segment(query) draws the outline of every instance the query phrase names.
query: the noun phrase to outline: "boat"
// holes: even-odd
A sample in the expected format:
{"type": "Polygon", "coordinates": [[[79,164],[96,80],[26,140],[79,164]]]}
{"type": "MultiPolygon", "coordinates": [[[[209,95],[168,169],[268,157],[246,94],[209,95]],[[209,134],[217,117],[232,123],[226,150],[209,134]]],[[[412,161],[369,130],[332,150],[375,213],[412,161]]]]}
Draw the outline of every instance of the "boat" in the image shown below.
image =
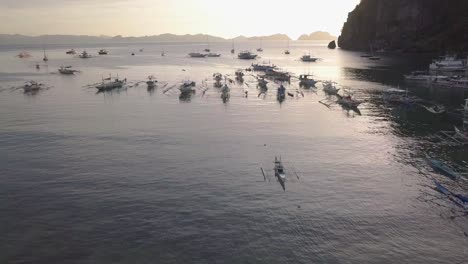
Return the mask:
{"type": "Polygon", "coordinates": [[[360,56],[360,57],[367,58],[373,57],[374,56],[368,53],[366,53],[361,55],[360,56]]]}
{"type": "Polygon", "coordinates": [[[381,58],[376,56],[373,56],[368,58],[370,60],[376,61],[381,59],[381,58]]]}
{"type": "Polygon", "coordinates": [[[440,80],[448,79],[449,78],[448,76],[436,75],[432,75],[425,71],[413,71],[408,75],[404,75],[405,80],[410,81],[430,81],[434,82],[440,80]]]}
{"type": "Polygon", "coordinates": [[[290,73],[282,70],[281,69],[273,68],[275,69],[270,69],[265,71],[265,76],[269,78],[273,79],[277,81],[288,82],[290,81],[291,77],[290,73]]]}
{"type": "Polygon", "coordinates": [[[162,58],[163,57],[165,56],[165,52],[163,50],[161,53],[162,58]]]}
{"type": "Polygon", "coordinates": [[[228,85],[226,84],[225,83],[221,90],[221,100],[222,98],[224,102],[225,101],[229,99],[230,97],[230,89],[228,85]]]}
{"type": "Polygon", "coordinates": [[[28,58],[32,57],[28,52],[22,51],[24,52],[20,52],[16,57],[23,59],[24,58],[28,58]]]}
{"type": "Polygon", "coordinates": [[[232,54],[234,54],[235,53],[234,40],[233,38],[232,43],[231,55],[232,54]]]}
{"type": "Polygon", "coordinates": [[[125,85],[126,81],[126,79],[122,80],[117,77],[113,81],[111,75],[110,77],[102,80],[102,83],[96,86],[99,92],[112,90],[114,89],[121,88],[125,85]]]}
{"type": "Polygon", "coordinates": [[[218,88],[222,86],[221,82],[223,79],[223,75],[220,73],[214,73],[213,76],[213,80],[215,81],[214,86],[218,88]]]}
{"type": "Polygon", "coordinates": [[[182,93],[191,93],[195,90],[191,89],[196,86],[196,83],[193,81],[187,80],[183,82],[182,83],[179,88],[179,89],[181,92],[182,93]]]}
{"type": "Polygon", "coordinates": [[[40,69],[40,65],[39,64],[35,64],[37,65],[35,66],[38,71],[40,69]]]}
{"type": "Polygon", "coordinates": [[[239,59],[250,60],[256,59],[258,55],[255,54],[250,52],[251,51],[243,51],[239,53],[238,56],[239,59]]]}
{"type": "Polygon", "coordinates": [[[92,56],[85,51],[83,51],[79,56],[79,58],[88,59],[86,58],[91,58],[92,56]]]}
{"type": "Polygon", "coordinates": [[[41,84],[35,81],[30,81],[26,83],[25,84],[23,87],[24,92],[27,93],[32,92],[36,92],[40,90],[43,86],[43,84],[41,84]]]}
{"type": "Polygon", "coordinates": [[[132,51],[131,56],[135,56],[135,53],[133,52],[132,51]]]}
{"type": "Polygon", "coordinates": [[[251,66],[253,71],[263,71],[263,72],[277,68],[277,66],[273,64],[263,62],[265,63],[260,63],[252,64],[251,66]]]}
{"type": "Polygon", "coordinates": [[[46,62],[49,60],[46,54],[45,48],[44,50],[44,54],[43,61],[46,62]]]}
{"type": "Polygon", "coordinates": [[[61,66],[58,70],[59,73],[61,74],[68,75],[72,75],[76,72],[79,72],[76,70],[72,69],[72,66],[61,66]]]}
{"type": "Polygon", "coordinates": [[[260,46],[261,47],[257,48],[257,52],[263,52],[262,43],[262,38],[260,38],[260,46]]]}
{"type": "Polygon", "coordinates": [[[143,52],[144,50],[142,47],[140,50],[139,48],[139,52],[143,52]]]}
{"type": "Polygon", "coordinates": [[[303,55],[300,59],[302,60],[300,61],[307,62],[315,62],[320,58],[313,57],[309,54],[307,54],[303,55]]]}
{"type": "Polygon", "coordinates": [[[205,55],[208,57],[219,57],[222,55],[218,53],[211,53],[211,52],[205,55]]]}
{"type": "Polygon", "coordinates": [[[375,55],[372,45],[370,45],[370,52],[371,56],[367,57],[369,60],[376,61],[381,59],[380,57],[376,56],[375,55]]]}
{"type": "Polygon", "coordinates": [[[73,49],[70,50],[65,52],[67,53],[65,54],[74,55],[76,54],[76,51],[73,49]]]}
{"type": "Polygon", "coordinates": [[[151,89],[155,88],[158,81],[156,79],[153,75],[149,75],[151,76],[148,76],[148,81],[146,81],[147,87],[149,89],[151,89]]]}
{"type": "Polygon", "coordinates": [[[461,177],[460,174],[456,172],[453,168],[447,165],[443,162],[430,157],[427,153],[426,155],[426,159],[429,165],[436,171],[450,178],[455,181],[459,181],[461,177]]]}
{"type": "Polygon", "coordinates": [[[289,44],[289,40],[288,38],[287,44],[287,48],[284,52],[285,55],[290,55],[289,44]]]}
{"type": "Polygon", "coordinates": [[[98,54],[101,55],[108,55],[108,51],[104,49],[100,49],[102,50],[99,50],[98,54]]]}
{"type": "Polygon", "coordinates": [[[277,98],[279,101],[283,101],[286,97],[286,90],[284,86],[282,85],[280,85],[277,90],[277,98]]]}
{"type": "Polygon", "coordinates": [[[314,87],[316,85],[317,81],[309,77],[312,77],[312,75],[308,74],[303,74],[299,76],[299,85],[303,87],[309,88],[310,87],[314,87]]]}
{"type": "Polygon", "coordinates": [[[433,61],[428,68],[432,71],[443,71],[448,72],[465,71],[467,68],[467,64],[464,60],[458,59],[457,60],[456,56],[446,55],[446,56],[433,61]]]}
{"type": "Polygon", "coordinates": [[[274,167],[275,175],[278,179],[280,181],[284,183],[286,180],[286,175],[283,164],[282,163],[281,157],[278,159],[276,156],[275,158],[274,167]]]}
{"type": "Polygon", "coordinates": [[[436,186],[436,190],[443,194],[448,195],[452,194],[451,193],[448,189],[444,187],[441,183],[434,179],[434,182],[436,186]]]}
{"type": "Polygon", "coordinates": [[[421,106],[431,113],[436,114],[442,114],[446,112],[446,109],[444,105],[436,104],[428,106],[421,104],[421,106]]]}
{"type": "MultiPolygon", "coordinates": [[[[468,134],[463,128],[463,131],[459,129],[459,128],[455,126],[454,128],[455,132],[455,136],[461,139],[465,142],[468,142],[468,134]]],[[[464,122],[466,122],[465,120],[464,122]]]]}
{"type": "Polygon", "coordinates": [[[342,96],[338,94],[335,95],[339,98],[338,99],[337,103],[343,106],[350,108],[357,108],[362,102],[356,100],[352,98],[353,97],[349,94],[342,96]]]}
{"type": "Polygon", "coordinates": [[[200,53],[196,52],[191,52],[193,53],[189,53],[189,56],[192,58],[203,58],[207,57],[207,54],[200,53]]]}
{"type": "Polygon", "coordinates": [[[336,89],[335,83],[331,81],[327,81],[322,83],[323,87],[323,91],[328,94],[331,95],[337,95],[339,90],[341,89],[337,88],[336,89]]]}
{"type": "Polygon", "coordinates": [[[244,74],[243,70],[239,69],[240,70],[236,70],[235,74],[236,78],[236,80],[241,81],[243,81],[244,74]]]}
{"type": "Polygon", "coordinates": [[[268,90],[268,80],[267,82],[264,78],[260,77],[259,76],[258,81],[257,87],[261,89],[262,90],[268,90]]]}

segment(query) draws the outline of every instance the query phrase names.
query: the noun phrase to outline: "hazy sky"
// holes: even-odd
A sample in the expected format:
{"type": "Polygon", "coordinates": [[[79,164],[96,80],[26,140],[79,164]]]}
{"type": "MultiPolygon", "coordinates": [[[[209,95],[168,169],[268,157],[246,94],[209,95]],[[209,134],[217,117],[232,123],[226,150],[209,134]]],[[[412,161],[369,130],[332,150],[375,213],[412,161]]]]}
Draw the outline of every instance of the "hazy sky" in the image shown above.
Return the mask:
{"type": "Polygon", "coordinates": [[[30,35],[53,34],[119,35],[132,36],[152,35],[164,33],[187,34],[205,33],[225,37],[264,35],[278,33],[285,33],[296,39],[301,34],[320,30],[339,35],[340,31],[348,13],[358,4],[359,0],[240,0],[233,1],[214,0],[0,0],[0,33],[9,34],[17,33],[30,35]]]}

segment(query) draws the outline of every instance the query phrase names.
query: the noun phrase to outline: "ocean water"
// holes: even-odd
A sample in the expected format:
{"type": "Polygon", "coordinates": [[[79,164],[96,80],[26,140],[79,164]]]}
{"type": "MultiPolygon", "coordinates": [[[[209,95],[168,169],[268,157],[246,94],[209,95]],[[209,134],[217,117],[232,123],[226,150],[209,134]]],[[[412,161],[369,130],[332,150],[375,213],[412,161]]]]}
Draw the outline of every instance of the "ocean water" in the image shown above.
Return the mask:
{"type": "MultiPolygon", "coordinates": [[[[296,74],[311,73],[319,80],[333,80],[352,91],[355,97],[366,102],[359,107],[360,113],[346,110],[333,103],[329,108],[318,102],[335,100],[324,95],[319,83],[317,89],[301,90],[303,94],[279,103],[274,92],[278,85],[270,82],[268,94],[259,96],[254,78],[248,74],[244,85],[232,84],[230,101],[223,102],[217,89],[210,83],[214,72],[232,76],[237,68],[246,68],[253,62],[239,60],[230,54],[231,43],[211,44],[212,51],[223,53],[221,58],[190,59],[186,53],[203,50],[207,45],[196,43],[140,44],[93,46],[47,46],[48,64],[42,62],[42,47],[0,47],[0,232],[0,263],[396,263],[468,263],[468,221],[456,206],[433,190],[432,178],[436,178],[450,188],[466,194],[468,190],[466,182],[458,184],[431,171],[423,158],[425,152],[451,163],[463,163],[467,157],[466,149],[438,144],[432,137],[440,130],[450,130],[455,123],[443,116],[435,116],[417,107],[408,108],[385,105],[380,95],[385,89],[406,88],[426,99],[436,99],[450,106],[459,105],[464,97],[456,92],[423,88],[403,83],[402,74],[412,70],[421,69],[431,60],[427,56],[384,56],[381,61],[373,62],[360,57],[359,53],[326,49],[326,43],[306,42],[291,43],[291,55],[284,55],[285,43],[267,42],[257,62],[268,61],[296,74]],[[98,93],[91,85],[110,75],[127,78],[131,87],[107,93],[98,93]],[[273,169],[274,156],[282,156],[288,178],[284,190],[275,179],[273,169]],[[111,54],[85,60],[64,54],[69,48],[85,49],[95,55],[100,48],[107,48],[111,54]],[[198,82],[197,92],[189,97],[180,97],[177,88],[166,90],[188,79],[198,82]],[[24,94],[18,87],[28,80],[37,80],[49,88],[36,94],[24,94]],[[72,65],[81,72],[72,77],[56,74],[60,65],[72,65]],[[148,75],[156,75],[161,85],[149,92],[143,82],[148,75]],[[306,51],[324,59],[316,63],[303,63],[299,59],[306,51]],[[34,57],[22,60],[14,56],[24,49],[34,57]],[[159,56],[164,49],[166,57],[159,56]]],[[[255,49],[258,43],[236,43],[236,50],[255,49]]],[[[295,95],[299,88],[294,79],[286,88],[295,95]]]]}

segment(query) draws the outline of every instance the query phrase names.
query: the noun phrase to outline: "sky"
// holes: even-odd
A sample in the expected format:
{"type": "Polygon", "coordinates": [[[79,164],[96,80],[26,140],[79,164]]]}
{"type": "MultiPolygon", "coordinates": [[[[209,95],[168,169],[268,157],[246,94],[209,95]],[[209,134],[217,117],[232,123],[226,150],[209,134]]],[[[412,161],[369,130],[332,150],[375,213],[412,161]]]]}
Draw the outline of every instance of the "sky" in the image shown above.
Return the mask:
{"type": "Polygon", "coordinates": [[[228,38],[235,37],[240,35],[249,36],[267,35],[279,33],[288,34],[291,38],[296,38],[303,34],[318,31],[326,31],[338,36],[349,12],[353,10],[360,0],[290,0],[286,1],[264,0],[237,0],[233,1],[217,0],[0,0],[0,34],[9,34],[40,35],[46,34],[146,36],[165,33],[182,34],[194,34],[203,33],[228,38]]]}

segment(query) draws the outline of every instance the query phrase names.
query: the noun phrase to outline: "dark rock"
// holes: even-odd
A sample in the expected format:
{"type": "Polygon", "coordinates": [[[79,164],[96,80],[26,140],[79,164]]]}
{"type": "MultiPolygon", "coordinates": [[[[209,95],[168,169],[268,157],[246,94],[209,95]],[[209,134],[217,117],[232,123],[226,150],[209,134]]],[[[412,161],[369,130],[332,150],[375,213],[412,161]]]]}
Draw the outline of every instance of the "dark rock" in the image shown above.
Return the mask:
{"type": "Polygon", "coordinates": [[[330,49],[334,49],[338,46],[336,46],[336,43],[334,40],[332,41],[328,44],[328,48],[330,49]]]}
{"type": "Polygon", "coordinates": [[[347,22],[343,26],[342,33],[338,40],[338,46],[344,49],[355,50],[369,50],[371,46],[375,51],[379,50],[409,52],[459,52],[468,50],[468,0],[452,0],[448,1],[434,0],[361,0],[360,4],[349,14],[347,22]]]}

